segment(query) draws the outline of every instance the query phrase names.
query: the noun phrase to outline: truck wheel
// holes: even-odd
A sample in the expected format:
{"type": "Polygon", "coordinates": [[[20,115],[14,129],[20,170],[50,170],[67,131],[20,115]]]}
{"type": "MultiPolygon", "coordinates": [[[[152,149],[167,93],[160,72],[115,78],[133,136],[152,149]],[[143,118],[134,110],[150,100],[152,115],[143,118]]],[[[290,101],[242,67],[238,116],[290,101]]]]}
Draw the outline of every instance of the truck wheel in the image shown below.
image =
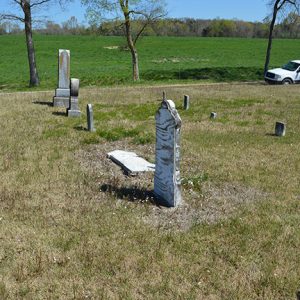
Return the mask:
{"type": "Polygon", "coordinates": [[[291,79],[287,78],[285,78],[284,80],[283,78],[282,84],[286,85],[291,84],[293,83],[291,79]]]}

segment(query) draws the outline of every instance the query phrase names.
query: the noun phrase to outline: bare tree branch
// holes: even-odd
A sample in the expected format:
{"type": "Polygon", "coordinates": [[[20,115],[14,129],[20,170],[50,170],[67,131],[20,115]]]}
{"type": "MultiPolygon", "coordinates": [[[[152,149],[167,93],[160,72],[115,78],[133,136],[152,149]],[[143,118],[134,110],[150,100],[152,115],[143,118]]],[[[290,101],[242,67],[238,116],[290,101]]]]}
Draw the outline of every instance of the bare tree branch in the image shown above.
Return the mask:
{"type": "Polygon", "coordinates": [[[51,2],[51,0],[40,0],[42,1],[35,2],[32,4],[30,4],[30,7],[38,6],[43,4],[51,2]]]}
{"type": "Polygon", "coordinates": [[[24,22],[25,20],[25,19],[20,17],[16,15],[10,14],[0,14],[0,20],[10,20],[24,22]]]}

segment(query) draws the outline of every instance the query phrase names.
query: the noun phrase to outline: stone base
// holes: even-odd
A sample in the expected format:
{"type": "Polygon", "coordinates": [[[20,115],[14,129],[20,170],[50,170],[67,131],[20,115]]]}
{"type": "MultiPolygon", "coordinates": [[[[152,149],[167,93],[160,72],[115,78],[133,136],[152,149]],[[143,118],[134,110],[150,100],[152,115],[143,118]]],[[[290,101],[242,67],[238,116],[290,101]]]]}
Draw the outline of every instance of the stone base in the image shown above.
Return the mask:
{"type": "Polygon", "coordinates": [[[81,111],[79,110],[67,110],[67,116],[70,117],[80,117],[81,115],[81,111]]]}
{"type": "Polygon", "coordinates": [[[156,189],[157,185],[156,185],[153,192],[155,197],[156,203],[159,205],[167,207],[175,207],[179,206],[183,204],[183,202],[181,194],[181,187],[180,185],[176,185],[171,193],[168,193],[162,194],[161,191],[156,189]]]}
{"type": "Polygon", "coordinates": [[[58,97],[68,97],[69,99],[70,95],[70,88],[57,88],[55,92],[55,96],[58,97]]]}
{"type": "Polygon", "coordinates": [[[53,106],[64,107],[68,108],[69,107],[70,89],[68,88],[57,88],[55,91],[55,95],[53,98],[53,106]]]}
{"type": "Polygon", "coordinates": [[[53,106],[56,107],[64,107],[68,108],[69,106],[69,97],[60,97],[56,96],[54,97],[53,98],[53,106]]]}

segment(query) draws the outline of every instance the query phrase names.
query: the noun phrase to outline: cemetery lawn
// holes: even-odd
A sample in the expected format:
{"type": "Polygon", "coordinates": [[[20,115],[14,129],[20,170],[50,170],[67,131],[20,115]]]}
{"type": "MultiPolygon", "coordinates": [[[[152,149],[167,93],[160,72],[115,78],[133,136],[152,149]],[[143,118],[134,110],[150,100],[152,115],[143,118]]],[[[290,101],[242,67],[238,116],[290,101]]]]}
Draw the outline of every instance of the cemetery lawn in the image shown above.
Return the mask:
{"type": "MultiPolygon", "coordinates": [[[[194,82],[212,82],[255,81],[263,80],[263,70],[267,41],[263,39],[217,38],[171,37],[145,37],[137,44],[140,64],[141,84],[181,83],[194,82]]],[[[55,89],[57,84],[57,58],[58,48],[71,50],[71,76],[81,80],[81,86],[109,86],[119,84],[132,84],[131,75],[131,57],[129,51],[124,50],[125,40],[121,37],[85,36],[65,36],[35,35],[34,38],[37,58],[38,70],[41,81],[39,89],[46,90],[55,89]]],[[[29,80],[29,74],[24,35],[13,35],[11,36],[0,36],[0,90],[4,91],[23,90],[27,88],[29,80]]],[[[277,67],[281,66],[291,59],[299,59],[299,52],[300,40],[280,40],[274,39],[270,67],[277,67]]]]}
{"type": "Polygon", "coordinates": [[[67,119],[63,109],[50,106],[53,92],[0,94],[0,123],[2,128],[0,138],[0,299],[250,299],[295,299],[295,293],[300,287],[300,197],[299,182],[300,160],[300,107],[298,86],[236,85],[225,85],[166,87],[167,97],[175,101],[183,122],[181,144],[181,171],[184,205],[176,210],[156,206],[151,193],[153,186],[153,174],[144,174],[137,177],[128,177],[105,156],[107,152],[117,149],[132,150],[154,163],[155,154],[155,112],[159,106],[162,90],[157,87],[132,87],[80,89],[81,118],[67,119]],[[85,106],[88,102],[93,104],[96,133],[86,132],[85,106]],[[281,139],[273,135],[275,123],[278,119],[287,123],[287,135],[281,139]],[[191,97],[191,110],[182,111],[182,100],[184,93],[191,97]],[[214,110],[219,118],[210,121],[209,114],[214,110]]]}

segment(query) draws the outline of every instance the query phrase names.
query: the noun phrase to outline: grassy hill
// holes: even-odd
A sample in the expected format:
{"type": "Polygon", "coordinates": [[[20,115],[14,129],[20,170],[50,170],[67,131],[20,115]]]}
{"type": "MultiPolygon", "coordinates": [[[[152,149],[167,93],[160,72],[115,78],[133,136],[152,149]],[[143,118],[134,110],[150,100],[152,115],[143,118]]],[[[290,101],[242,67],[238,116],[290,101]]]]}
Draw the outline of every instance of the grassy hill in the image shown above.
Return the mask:
{"type": "MultiPolygon", "coordinates": [[[[172,82],[213,81],[239,81],[262,80],[263,69],[266,46],[266,40],[257,39],[224,38],[146,37],[139,42],[138,46],[142,83],[172,82]]],[[[71,50],[71,76],[81,78],[81,86],[98,85],[131,84],[131,60],[130,53],[124,49],[125,42],[122,37],[70,36],[48,36],[34,35],[38,66],[42,89],[54,89],[57,81],[57,53],[59,48],[71,50]]],[[[28,82],[28,67],[24,36],[0,36],[0,90],[21,90],[26,89],[28,82]]],[[[291,59],[299,58],[299,52],[300,40],[274,40],[271,64],[273,66],[279,66],[291,59]]]]}

